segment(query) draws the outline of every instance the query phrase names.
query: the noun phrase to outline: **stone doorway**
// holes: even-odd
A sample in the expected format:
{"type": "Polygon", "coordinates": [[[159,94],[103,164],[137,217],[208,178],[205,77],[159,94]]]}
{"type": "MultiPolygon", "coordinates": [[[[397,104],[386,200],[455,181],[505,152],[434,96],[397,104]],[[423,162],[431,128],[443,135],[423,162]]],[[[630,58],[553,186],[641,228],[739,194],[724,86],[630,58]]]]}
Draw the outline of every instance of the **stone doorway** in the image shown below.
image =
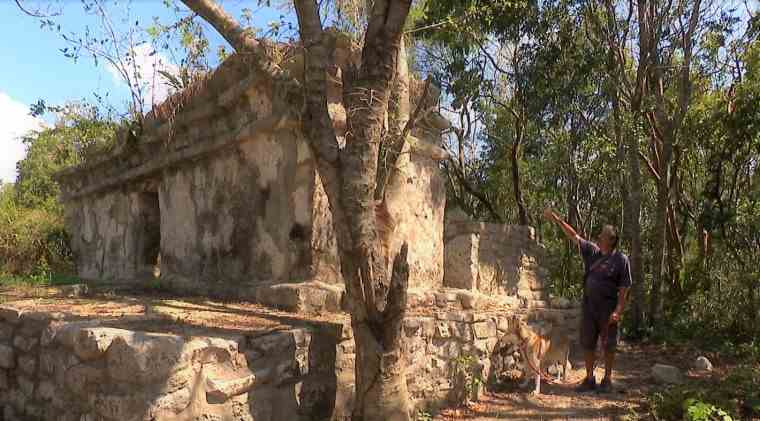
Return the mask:
{"type": "Polygon", "coordinates": [[[157,189],[150,190],[137,193],[137,204],[139,211],[139,222],[136,224],[138,241],[137,244],[138,271],[151,277],[156,278],[160,277],[161,271],[161,215],[159,195],[157,189]]]}

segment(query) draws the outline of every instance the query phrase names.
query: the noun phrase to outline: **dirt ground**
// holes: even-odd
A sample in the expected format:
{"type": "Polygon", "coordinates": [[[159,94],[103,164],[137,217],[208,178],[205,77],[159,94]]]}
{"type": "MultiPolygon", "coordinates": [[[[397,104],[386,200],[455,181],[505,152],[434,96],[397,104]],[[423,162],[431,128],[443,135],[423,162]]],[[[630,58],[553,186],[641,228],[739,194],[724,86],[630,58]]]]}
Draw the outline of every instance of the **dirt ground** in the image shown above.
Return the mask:
{"type": "Polygon", "coordinates": [[[87,319],[96,318],[106,326],[151,332],[172,333],[187,336],[207,334],[211,331],[218,334],[250,334],[254,332],[265,332],[293,326],[323,322],[339,322],[348,320],[345,315],[330,313],[304,315],[281,311],[252,303],[221,302],[198,297],[176,297],[152,293],[134,293],[128,294],[98,293],[91,296],[74,298],[61,296],[66,287],[0,287],[0,303],[29,311],[38,311],[64,314],[66,319],[87,319]]]}
{"type": "MultiPolygon", "coordinates": [[[[652,390],[664,387],[655,382],[651,374],[651,367],[657,363],[673,365],[680,368],[689,379],[711,377],[718,381],[724,374],[730,363],[721,361],[715,354],[707,356],[716,364],[716,369],[711,373],[691,371],[689,367],[699,354],[697,350],[683,348],[679,349],[658,345],[639,345],[621,344],[613,377],[616,391],[609,394],[587,393],[578,393],[573,390],[586,374],[577,351],[572,359],[574,368],[568,378],[568,384],[550,384],[542,383],[542,394],[534,396],[530,394],[533,384],[526,390],[513,390],[502,392],[487,392],[483,400],[471,404],[465,408],[453,408],[442,411],[434,420],[441,421],[465,420],[472,421],[489,421],[507,419],[520,420],[623,420],[634,412],[640,415],[648,413],[645,396],[652,390]]],[[[603,377],[604,371],[600,366],[595,372],[598,382],[603,377]]]]}

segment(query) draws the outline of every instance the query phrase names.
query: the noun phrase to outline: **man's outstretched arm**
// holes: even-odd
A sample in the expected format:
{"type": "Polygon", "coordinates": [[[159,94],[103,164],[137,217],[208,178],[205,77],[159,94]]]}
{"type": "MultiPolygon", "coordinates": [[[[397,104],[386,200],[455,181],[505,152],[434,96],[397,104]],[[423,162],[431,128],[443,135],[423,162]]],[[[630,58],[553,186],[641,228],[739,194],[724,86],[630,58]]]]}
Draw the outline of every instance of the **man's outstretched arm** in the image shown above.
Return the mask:
{"type": "Polygon", "coordinates": [[[548,208],[544,210],[544,216],[549,220],[558,224],[562,229],[568,238],[578,245],[580,240],[582,239],[575,230],[575,229],[560,218],[558,214],[550,209],[548,208]]]}

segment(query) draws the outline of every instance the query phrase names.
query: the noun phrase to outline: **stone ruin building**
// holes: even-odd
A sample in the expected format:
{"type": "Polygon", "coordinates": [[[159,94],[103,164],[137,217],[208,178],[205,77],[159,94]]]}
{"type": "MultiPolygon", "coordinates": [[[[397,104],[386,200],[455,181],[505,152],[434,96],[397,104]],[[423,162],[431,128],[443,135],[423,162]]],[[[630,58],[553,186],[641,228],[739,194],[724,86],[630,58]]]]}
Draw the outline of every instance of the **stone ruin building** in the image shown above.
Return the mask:
{"type": "MultiPolygon", "coordinates": [[[[180,330],[171,322],[164,330],[146,327],[147,309],[142,316],[86,318],[39,304],[32,309],[11,303],[0,307],[0,403],[5,419],[112,420],[343,420],[350,416],[353,388],[353,339],[342,305],[343,287],[339,269],[331,217],[312,155],[296,121],[292,98],[275,82],[250,73],[245,58],[231,56],[202,83],[172,97],[147,118],[141,137],[125,142],[100,160],[58,174],[72,246],[81,278],[115,286],[136,285],[157,275],[160,287],[181,295],[188,293],[253,302],[291,312],[278,318],[279,328],[180,330]],[[307,315],[333,313],[331,320],[307,315]]],[[[394,246],[408,240],[410,269],[409,314],[403,325],[409,389],[417,408],[439,408],[466,391],[457,360],[464,355],[474,357],[468,370],[483,378],[498,381],[526,375],[507,321],[512,314],[520,314],[540,328],[545,321],[575,329],[578,315],[567,300],[548,297],[545,286],[548,274],[540,265],[542,249],[532,228],[476,222],[445,206],[445,186],[439,168],[441,133],[449,124],[436,113],[423,121],[399,169],[402,181],[388,192],[388,208],[399,224],[393,238],[394,246]]],[[[336,66],[329,107],[337,134],[346,133],[336,66]]],[[[333,59],[346,60],[351,51],[338,45],[333,59]]]]}

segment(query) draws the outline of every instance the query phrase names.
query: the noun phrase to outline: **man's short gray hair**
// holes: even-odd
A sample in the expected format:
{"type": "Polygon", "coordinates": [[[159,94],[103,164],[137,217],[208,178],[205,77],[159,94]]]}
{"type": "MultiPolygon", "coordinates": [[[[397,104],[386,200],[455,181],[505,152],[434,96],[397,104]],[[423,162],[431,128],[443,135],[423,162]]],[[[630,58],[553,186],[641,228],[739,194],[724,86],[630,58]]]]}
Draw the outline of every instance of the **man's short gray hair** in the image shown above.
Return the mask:
{"type": "Polygon", "coordinates": [[[602,229],[602,233],[607,233],[612,239],[612,248],[613,250],[617,248],[617,246],[619,238],[617,230],[613,225],[604,225],[602,229]]]}

